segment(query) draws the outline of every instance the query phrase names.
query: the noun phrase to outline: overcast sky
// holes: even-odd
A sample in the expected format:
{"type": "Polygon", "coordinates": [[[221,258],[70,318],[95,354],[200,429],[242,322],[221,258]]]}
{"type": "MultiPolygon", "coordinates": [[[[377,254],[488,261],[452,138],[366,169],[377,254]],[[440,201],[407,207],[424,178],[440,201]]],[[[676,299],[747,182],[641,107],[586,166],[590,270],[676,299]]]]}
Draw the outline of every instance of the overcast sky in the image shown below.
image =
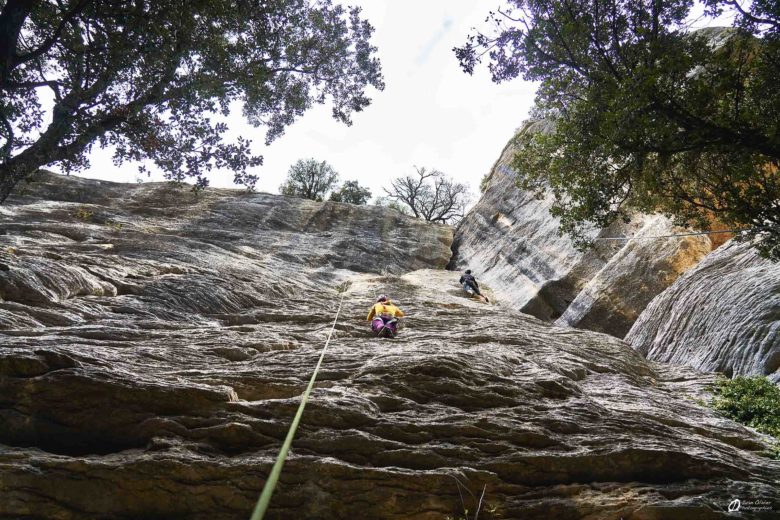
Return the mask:
{"type": "MultiPolygon", "coordinates": [[[[376,29],[373,41],[378,48],[387,87],[383,92],[372,92],[372,105],[354,116],[351,128],[331,119],[328,105],[316,107],[287,129],[285,134],[269,146],[264,145],[264,130],[247,125],[238,111],[230,119],[231,132],[253,139],[256,152],[264,155],[264,164],[253,172],[259,175],[258,190],[276,194],[290,166],[298,159],[311,157],[329,162],[339,173],[342,180],[357,180],[378,195],[393,177],[414,172],[413,166],[436,168],[471,186],[476,195],[480,179],[489,169],[514,131],[526,117],[532,104],[535,87],[519,80],[499,85],[492,83],[484,67],[472,77],[460,71],[452,48],[463,44],[471,27],[483,27],[487,12],[499,3],[468,0],[341,0],[345,4],[362,6],[364,15],[376,29]]],[[[82,176],[133,183],[137,177],[137,165],[113,166],[110,151],[95,150],[90,157],[92,165],[82,176]]],[[[210,176],[212,186],[232,187],[232,174],[225,172],[210,176]]]]}
{"type": "MultiPolygon", "coordinates": [[[[471,77],[460,70],[452,48],[463,44],[472,27],[484,28],[488,11],[500,5],[500,1],[447,0],[340,0],[345,4],[362,6],[364,15],[376,29],[373,41],[378,50],[387,86],[383,92],[371,92],[373,102],[364,112],[354,114],[352,127],[348,127],[331,119],[329,105],[317,106],[288,128],[285,134],[269,146],[264,145],[265,129],[248,126],[238,110],[229,120],[231,134],[252,138],[256,152],[264,156],[264,165],[252,172],[259,175],[258,190],[276,194],[290,166],[299,159],[311,157],[329,162],[344,180],[357,180],[378,196],[393,177],[414,173],[414,166],[438,169],[471,186],[476,196],[480,180],[498,157],[503,147],[529,113],[536,86],[518,79],[499,85],[492,83],[484,65],[471,77]]],[[[96,149],[91,156],[92,167],[82,176],[133,183],[138,177],[136,164],[127,164],[119,168],[112,164],[110,151],[96,149]]],[[[715,21],[699,19],[703,8],[697,6],[691,16],[695,26],[726,25],[731,21],[727,16],[715,21]]],[[[223,172],[210,175],[211,186],[232,187],[232,173],[223,172]]],[[[163,180],[158,175],[146,180],[163,180]]]]}

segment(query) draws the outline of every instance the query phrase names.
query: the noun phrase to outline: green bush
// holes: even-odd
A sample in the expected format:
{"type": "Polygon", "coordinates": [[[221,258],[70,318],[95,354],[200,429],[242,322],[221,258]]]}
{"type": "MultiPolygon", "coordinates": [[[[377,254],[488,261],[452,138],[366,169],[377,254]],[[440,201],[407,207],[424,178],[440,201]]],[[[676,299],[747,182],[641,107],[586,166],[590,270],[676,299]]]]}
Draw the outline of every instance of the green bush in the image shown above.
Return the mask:
{"type": "Polygon", "coordinates": [[[737,378],[719,380],[716,384],[711,405],[715,409],[720,411],[729,417],[755,429],[760,432],[773,436],[776,440],[773,452],[774,458],[780,459],[780,388],[765,377],[735,377],[737,378]]]}
{"type": "Polygon", "coordinates": [[[486,192],[491,176],[490,174],[485,174],[482,178],[480,182],[479,188],[480,192],[484,194],[486,192]]]}
{"type": "Polygon", "coordinates": [[[84,206],[80,206],[74,214],[75,217],[85,222],[89,221],[93,217],[94,213],[84,206]]]}

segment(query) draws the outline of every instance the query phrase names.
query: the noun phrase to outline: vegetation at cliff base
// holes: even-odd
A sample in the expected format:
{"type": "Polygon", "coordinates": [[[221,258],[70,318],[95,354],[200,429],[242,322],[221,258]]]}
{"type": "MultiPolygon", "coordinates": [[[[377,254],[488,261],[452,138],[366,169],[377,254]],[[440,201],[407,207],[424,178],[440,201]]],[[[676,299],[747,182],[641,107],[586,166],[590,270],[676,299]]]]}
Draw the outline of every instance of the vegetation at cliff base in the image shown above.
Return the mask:
{"type": "Polygon", "coordinates": [[[520,133],[520,149],[513,163],[522,188],[555,195],[553,214],[561,219],[561,229],[584,243],[590,225],[605,226],[617,219],[627,219],[634,211],[666,213],[678,224],[707,229],[715,220],[731,228],[750,229],[742,238],[762,237],[757,246],[764,255],[780,260],[780,12],[780,3],[776,0],[749,3],[744,7],[730,0],[706,0],[706,16],[713,17],[728,9],[735,13],[734,27],[692,30],[687,26],[697,2],[690,0],[628,2],[624,0],[505,0],[502,8],[488,15],[489,31],[475,33],[455,52],[464,70],[471,74],[482,60],[488,61],[493,80],[500,83],[518,77],[539,82],[533,118],[552,121],[552,133],[520,133]]]}
{"type": "Polygon", "coordinates": [[[208,184],[207,174],[216,167],[235,171],[235,182],[252,188],[257,177],[246,170],[262,163],[243,136],[230,140],[224,119],[236,105],[252,125],[264,127],[268,144],[314,104],[331,103],[333,118],[350,125],[352,114],[369,106],[367,87],[384,88],[379,60],[370,41],[374,28],[360,16],[360,8],[345,8],[330,1],[276,0],[267,3],[248,0],[163,0],[152,2],[77,0],[47,1],[7,0],[0,3],[0,203],[6,198],[17,183],[43,165],[58,164],[68,173],[88,167],[87,156],[93,145],[114,147],[116,161],[152,162],[171,180],[193,179],[197,188],[208,184]]]}
{"type": "Polygon", "coordinates": [[[728,417],[754,428],[758,431],[773,436],[776,440],[774,447],[774,458],[780,459],[780,388],[765,377],[737,377],[733,379],[720,379],[714,389],[714,396],[711,403],[713,408],[720,411],[728,417]]]}

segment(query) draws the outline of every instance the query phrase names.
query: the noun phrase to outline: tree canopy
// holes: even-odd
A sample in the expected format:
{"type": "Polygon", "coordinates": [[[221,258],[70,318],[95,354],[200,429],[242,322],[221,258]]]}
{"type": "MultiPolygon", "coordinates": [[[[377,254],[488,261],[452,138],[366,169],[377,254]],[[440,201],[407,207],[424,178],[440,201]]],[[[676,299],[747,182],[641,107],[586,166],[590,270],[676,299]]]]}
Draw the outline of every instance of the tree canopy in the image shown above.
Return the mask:
{"type": "Polygon", "coordinates": [[[513,162],[521,187],[555,194],[553,213],[561,218],[562,229],[581,239],[588,222],[603,226],[634,211],[660,211],[672,216],[677,224],[707,229],[713,221],[748,231],[742,238],[762,237],[756,244],[765,255],[780,259],[780,6],[777,0],[754,1],[748,11],[732,0],[708,0],[706,5],[709,16],[730,8],[736,10],[735,27],[689,31],[686,24],[695,0],[511,0],[489,16],[490,32],[471,35],[464,46],[454,49],[463,69],[470,74],[482,60],[487,60],[494,81],[499,82],[519,77],[540,82],[533,117],[552,121],[554,133],[520,133],[520,151],[513,162]]]}
{"type": "Polygon", "coordinates": [[[441,171],[415,167],[417,176],[410,175],[396,178],[391,183],[391,187],[384,190],[388,197],[379,203],[393,208],[393,201],[407,208],[412,215],[432,223],[454,224],[460,221],[464,216],[466,207],[470,199],[468,186],[456,182],[441,171]]]}
{"type": "Polygon", "coordinates": [[[336,202],[348,203],[356,205],[366,205],[372,196],[371,191],[367,188],[359,185],[358,181],[345,181],[339,189],[331,193],[329,200],[336,202]]]}
{"type": "Polygon", "coordinates": [[[87,167],[86,155],[94,145],[115,147],[115,161],[152,161],[170,180],[194,179],[198,187],[207,185],[206,174],[214,168],[233,169],[237,183],[253,187],[257,177],[247,170],[263,160],[251,152],[250,141],[242,137],[229,142],[224,117],[238,106],[251,124],[266,127],[266,144],[282,134],[285,128],[314,104],[330,102],[334,119],[350,124],[352,113],[363,110],[370,102],[366,92],[368,86],[381,90],[384,86],[376,50],[369,41],[374,28],[360,17],[360,8],[347,9],[328,0],[313,2],[306,0],[161,0],[153,2],[122,0],[0,0],[0,202],[6,198],[16,183],[39,167],[58,162],[67,173],[87,167]]]}
{"type": "Polygon", "coordinates": [[[339,174],[325,161],[320,162],[311,158],[299,160],[290,167],[286,180],[280,187],[280,193],[287,195],[310,199],[310,200],[323,201],[326,194],[338,184],[339,174]]]}

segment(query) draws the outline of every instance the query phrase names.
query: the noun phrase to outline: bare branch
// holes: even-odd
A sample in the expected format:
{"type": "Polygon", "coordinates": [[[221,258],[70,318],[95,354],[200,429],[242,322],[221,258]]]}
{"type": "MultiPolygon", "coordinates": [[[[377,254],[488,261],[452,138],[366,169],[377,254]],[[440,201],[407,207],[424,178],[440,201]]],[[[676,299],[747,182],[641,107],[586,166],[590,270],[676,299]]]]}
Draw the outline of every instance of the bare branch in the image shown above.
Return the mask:
{"type": "Polygon", "coordinates": [[[466,204],[468,203],[468,187],[454,181],[438,170],[429,170],[415,167],[417,172],[417,177],[410,176],[400,177],[393,180],[390,189],[384,188],[385,193],[392,199],[402,203],[409,208],[414,216],[425,220],[429,222],[454,224],[464,216],[466,204]]]}

